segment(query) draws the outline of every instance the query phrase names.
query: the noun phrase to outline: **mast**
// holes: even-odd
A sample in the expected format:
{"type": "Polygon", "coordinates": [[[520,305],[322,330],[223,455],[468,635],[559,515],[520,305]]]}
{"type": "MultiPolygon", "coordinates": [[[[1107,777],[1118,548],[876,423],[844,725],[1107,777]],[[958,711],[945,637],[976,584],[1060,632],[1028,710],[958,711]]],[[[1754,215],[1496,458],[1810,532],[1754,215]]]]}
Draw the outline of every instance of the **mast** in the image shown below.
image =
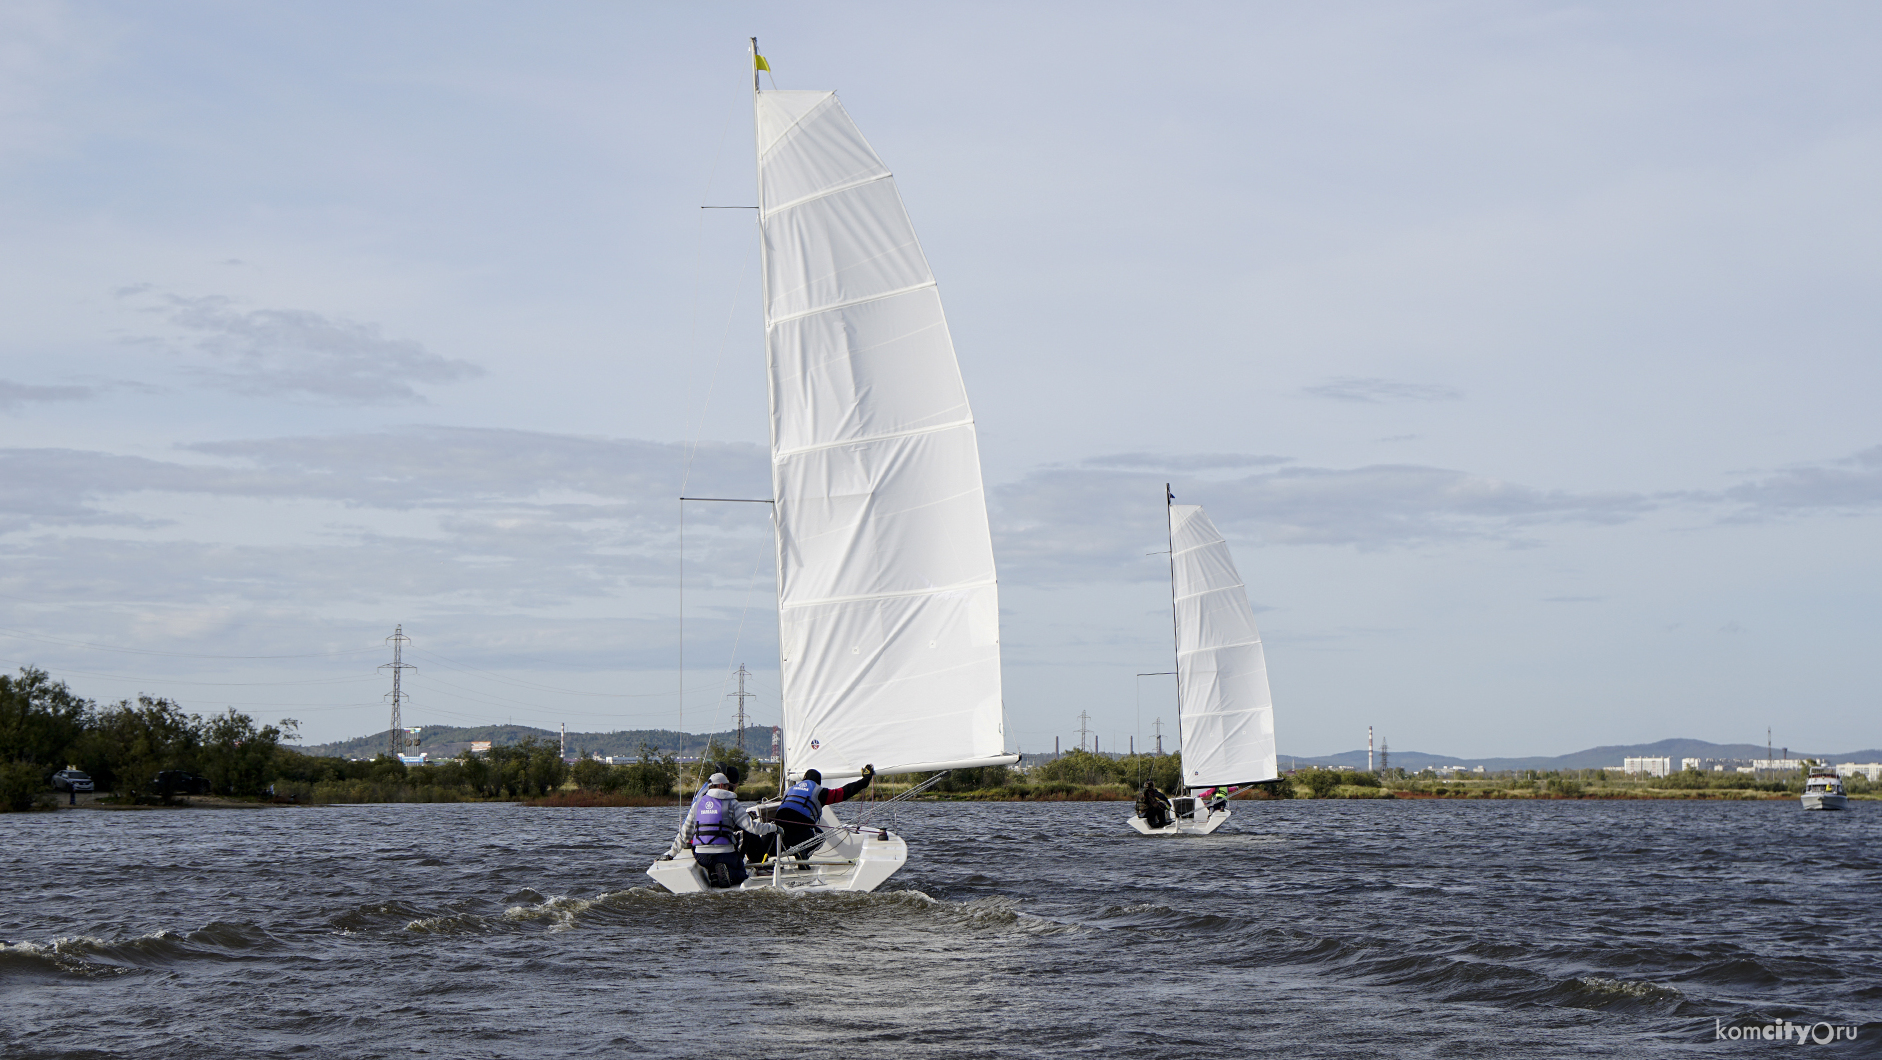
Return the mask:
{"type": "MultiPolygon", "coordinates": [[[[763,278],[766,274],[767,256],[763,234],[764,208],[762,166],[762,145],[758,139],[757,103],[761,92],[759,72],[768,67],[761,55],[757,37],[750,38],[754,124],[754,202],[759,204],[754,212],[759,246],[759,286],[761,328],[768,317],[763,278]]],[[[774,476],[771,512],[774,535],[774,554],[777,572],[773,590],[782,593],[783,540],[782,527],[776,499],[778,495],[774,476]]],[[[778,600],[780,700],[780,731],[787,718],[784,701],[788,693],[783,681],[786,645],[783,633],[783,610],[781,596],[778,600]]],[[[776,387],[771,372],[767,369],[767,421],[772,450],[776,449],[776,387]]],[[[785,740],[778,741],[777,770],[780,798],[789,785],[785,740]]]]}
{"type": "MultiPolygon", "coordinates": [[[[1173,524],[1173,492],[1170,484],[1166,481],[1166,539],[1169,555],[1172,628],[1173,636],[1173,671],[1176,678],[1176,700],[1179,734],[1181,730],[1182,700],[1182,678],[1180,633],[1176,605],[1176,581],[1174,559],[1173,524]]],[[[1161,754],[1160,733],[1158,739],[1158,750],[1161,754]]]]}

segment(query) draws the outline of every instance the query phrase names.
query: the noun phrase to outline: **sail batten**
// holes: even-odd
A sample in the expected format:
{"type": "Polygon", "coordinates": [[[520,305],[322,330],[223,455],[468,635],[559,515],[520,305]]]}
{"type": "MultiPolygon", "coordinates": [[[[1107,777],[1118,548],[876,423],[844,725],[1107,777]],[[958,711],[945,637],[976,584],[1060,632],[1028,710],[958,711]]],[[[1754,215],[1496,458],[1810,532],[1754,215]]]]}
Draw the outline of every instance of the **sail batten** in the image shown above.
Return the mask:
{"type": "Polygon", "coordinates": [[[975,429],[935,283],[891,175],[831,92],[757,92],[755,96],[761,244],[779,581],[780,647],[785,754],[792,773],[814,767],[830,778],[854,776],[866,762],[885,772],[1011,761],[1003,746],[997,587],[975,429]]]}
{"type": "Polygon", "coordinates": [[[1272,706],[1262,645],[1245,589],[1226,542],[1199,505],[1169,505],[1173,604],[1177,638],[1177,664],[1184,786],[1193,788],[1258,782],[1278,777],[1272,706]]]}

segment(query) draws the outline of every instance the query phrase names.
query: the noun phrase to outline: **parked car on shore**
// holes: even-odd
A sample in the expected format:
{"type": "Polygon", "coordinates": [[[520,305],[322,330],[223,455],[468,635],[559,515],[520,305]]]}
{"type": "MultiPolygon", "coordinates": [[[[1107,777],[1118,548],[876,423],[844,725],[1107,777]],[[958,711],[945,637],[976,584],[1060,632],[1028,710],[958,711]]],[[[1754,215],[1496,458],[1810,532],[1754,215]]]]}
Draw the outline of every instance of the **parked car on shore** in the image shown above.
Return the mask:
{"type": "Polygon", "coordinates": [[[158,773],[151,784],[154,793],[165,796],[180,795],[206,795],[210,793],[210,782],[205,778],[182,770],[166,770],[158,773]]]}
{"type": "Polygon", "coordinates": [[[52,788],[57,791],[80,792],[92,792],[94,788],[94,781],[87,773],[74,769],[63,769],[52,774],[51,781],[52,788]]]}

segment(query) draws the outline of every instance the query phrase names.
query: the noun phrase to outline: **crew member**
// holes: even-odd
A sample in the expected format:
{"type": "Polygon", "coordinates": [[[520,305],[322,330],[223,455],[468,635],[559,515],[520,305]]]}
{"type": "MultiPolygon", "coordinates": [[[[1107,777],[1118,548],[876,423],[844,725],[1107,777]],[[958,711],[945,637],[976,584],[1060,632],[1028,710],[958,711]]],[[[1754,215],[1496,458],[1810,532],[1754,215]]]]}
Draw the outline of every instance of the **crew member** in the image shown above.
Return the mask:
{"type": "MultiPolygon", "coordinates": [[[[832,789],[823,787],[821,772],[815,769],[806,770],[802,779],[787,792],[774,813],[784,849],[804,843],[817,834],[816,822],[821,818],[823,808],[853,797],[870,785],[875,772],[872,764],[865,764],[859,779],[840,788],[832,789]]],[[[811,854],[811,847],[796,852],[798,861],[807,861],[811,854]]]]}
{"type": "Polygon", "coordinates": [[[1216,787],[1202,793],[1199,797],[1207,800],[1209,812],[1213,814],[1226,811],[1228,802],[1237,789],[1230,787],[1216,787]]]}
{"type": "Polygon", "coordinates": [[[730,779],[723,773],[715,773],[709,779],[707,788],[690,808],[681,832],[662,859],[670,859],[682,849],[682,837],[692,848],[695,860],[705,872],[709,886],[717,888],[735,887],[748,878],[744,857],[740,850],[740,830],[760,835],[777,831],[775,825],[752,816],[739,804],[730,779]]]}
{"type": "MultiPolygon", "coordinates": [[[[742,772],[735,763],[721,763],[713,777],[723,776],[727,778],[730,788],[735,792],[742,779],[742,772]]],[[[674,850],[683,849],[686,844],[686,822],[683,821],[675,836],[672,848],[674,850]]],[[[713,781],[710,777],[700,783],[693,800],[695,804],[712,787],[713,781]]]]}
{"type": "Polygon", "coordinates": [[[1153,829],[1167,827],[1171,822],[1170,813],[1171,807],[1168,797],[1159,791],[1153,781],[1146,780],[1136,802],[1136,813],[1153,829]]]}

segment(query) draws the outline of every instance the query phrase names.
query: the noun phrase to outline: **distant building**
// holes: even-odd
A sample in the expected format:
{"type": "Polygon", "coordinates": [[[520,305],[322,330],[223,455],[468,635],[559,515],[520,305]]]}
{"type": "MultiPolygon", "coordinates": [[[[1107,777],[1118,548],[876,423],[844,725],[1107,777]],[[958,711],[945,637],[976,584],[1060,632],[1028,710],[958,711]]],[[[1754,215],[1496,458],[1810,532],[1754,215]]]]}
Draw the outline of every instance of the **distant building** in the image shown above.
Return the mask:
{"type": "Polygon", "coordinates": [[[476,754],[488,753],[492,747],[492,741],[484,740],[486,741],[474,741],[470,743],[469,749],[471,753],[476,754]]]}
{"type": "Polygon", "coordinates": [[[428,760],[428,753],[421,753],[413,755],[400,754],[398,757],[400,762],[407,766],[418,766],[427,764],[428,760]]]}
{"type": "Polygon", "coordinates": [[[1872,782],[1882,781],[1882,763],[1842,763],[1835,766],[1838,777],[1862,776],[1872,782]]]}
{"type": "Polygon", "coordinates": [[[1750,768],[1755,772],[1770,771],[1796,771],[1804,768],[1807,763],[1805,759],[1785,758],[1755,760],[1750,761],[1750,768]]]}
{"type": "Polygon", "coordinates": [[[1706,772],[1742,772],[1750,770],[1750,759],[1694,758],[1682,758],[1682,769],[1706,772]]]}
{"type": "Polygon", "coordinates": [[[1642,774],[1655,777],[1666,777],[1672,770],[1671,757],[1626,757],[1623,762],[1622,771],[1629,774],[1642,774]]]}

